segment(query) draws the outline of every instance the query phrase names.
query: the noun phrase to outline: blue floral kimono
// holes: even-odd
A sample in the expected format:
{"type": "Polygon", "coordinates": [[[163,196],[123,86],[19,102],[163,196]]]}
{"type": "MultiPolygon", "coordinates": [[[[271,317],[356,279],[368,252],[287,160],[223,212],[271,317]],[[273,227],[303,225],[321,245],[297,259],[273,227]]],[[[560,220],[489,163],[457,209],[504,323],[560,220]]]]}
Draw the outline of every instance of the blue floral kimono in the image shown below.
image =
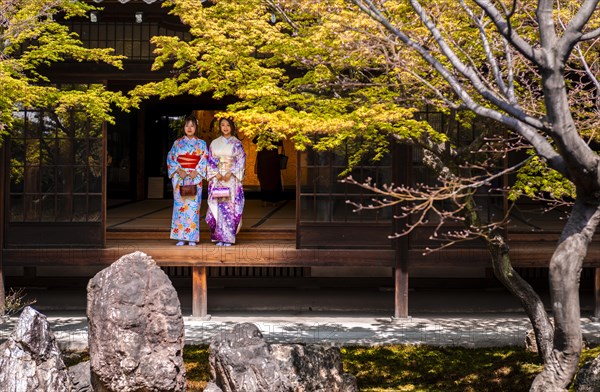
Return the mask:
{"type": "Polygon", "coordinates": [[[210,142],[207,176],[209,181],[208,190],[208,209],[206,215],[206,221],[211,233],[211,241],[216,242],[235,243],[235,237],[242,224],[242,215],[245,199],[242,184],[245,173],[246,155],[241,142],[234,135],[228,139],[222,136],[210,142]],[[229,187],[230,198],[218,198],[212,197],[212,192],[215,187],[229,187]],[[231,171],[232,175],[228,182],[217,180],[215,176],[219,173],[224,174],[231,171]]]}
{"type": "Polygon", "coordinates": [[[168,154],[167,158],[168,174],[172,181],[174,202],[170,238],[172,239],[185,241],[198,242],[200,237],[199,224],[199,215],[201,203],[202,191],[202,179],[206,177],[208,152],[206,144],[203,140],[196,138],[189,138],[185,136],[176,140],[168,154]],[[197,185],[197,192],[195,196],[191,196],[181,197],[179,187],[183,184],[188,185],[190,184],[197,185]],[[195,169],[199,175],[193,179],[189,176],[182,179],[177,172],[177,168],[183,168],[188,173],[195,169]]]}

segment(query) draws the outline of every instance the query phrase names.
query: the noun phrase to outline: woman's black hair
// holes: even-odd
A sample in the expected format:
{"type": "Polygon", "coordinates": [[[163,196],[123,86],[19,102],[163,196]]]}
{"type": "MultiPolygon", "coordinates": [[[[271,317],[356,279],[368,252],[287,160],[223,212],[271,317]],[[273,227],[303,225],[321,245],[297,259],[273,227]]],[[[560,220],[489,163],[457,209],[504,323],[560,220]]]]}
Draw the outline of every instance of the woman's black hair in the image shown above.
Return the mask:
{"type": "Polygon", "coordinates": [[[218,132],[221,133],[221,128],[220,128],[222,120],[223,121],[227,121],[229,124],[231,128],[231,135],[236,137],[237,139],[238,135],[237,129],[233,120],[234,119],[222,117],[224,118],[219,119],[218,126],[218,132]]]}
{"type": "Polygon", "coordinates": [[[183,122],[181,130],[182,135],[185,136],[185,127],[188,122],[191,122],[194,126],[196,130],[194,135],[198,138],[199,134],[198,123],[196,117],[192,115],[187,115],[189,116],[186,116],[183,122]]]}

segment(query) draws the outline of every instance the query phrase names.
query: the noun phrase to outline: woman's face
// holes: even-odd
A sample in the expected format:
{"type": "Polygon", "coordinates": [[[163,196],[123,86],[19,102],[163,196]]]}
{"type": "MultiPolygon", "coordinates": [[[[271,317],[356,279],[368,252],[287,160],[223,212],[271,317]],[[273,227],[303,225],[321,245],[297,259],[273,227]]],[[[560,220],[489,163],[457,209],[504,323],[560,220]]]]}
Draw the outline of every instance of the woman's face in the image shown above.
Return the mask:
{"type": "Polygon", "coordinates": [[[196,132],[196,127],[193,122],[189,121],[185,124],[184,131],[185,135],[190,138],[195,136],[196,132]]]}
{"type": "Polygon", "coordinates": [[[224,120],[220,122],[220,129],[222,134],[225,138],[229,138],[231,135],[232,130],[231,126],[229,122],[225,120],[224,120]]]}

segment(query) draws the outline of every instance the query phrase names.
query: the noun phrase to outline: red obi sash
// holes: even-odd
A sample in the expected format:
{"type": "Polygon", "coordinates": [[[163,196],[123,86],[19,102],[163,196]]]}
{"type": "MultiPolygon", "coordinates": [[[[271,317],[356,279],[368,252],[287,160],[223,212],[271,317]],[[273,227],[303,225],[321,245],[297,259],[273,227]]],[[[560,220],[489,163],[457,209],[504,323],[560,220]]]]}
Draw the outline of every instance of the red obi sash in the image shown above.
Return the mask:
{"type": "Polygon", "coordinates": [[[197,165],[200,160],[200,155],[192,154],[182,154],[177,157],[177,160],[181,167],[185,169],[195,169],[197,165]]]}

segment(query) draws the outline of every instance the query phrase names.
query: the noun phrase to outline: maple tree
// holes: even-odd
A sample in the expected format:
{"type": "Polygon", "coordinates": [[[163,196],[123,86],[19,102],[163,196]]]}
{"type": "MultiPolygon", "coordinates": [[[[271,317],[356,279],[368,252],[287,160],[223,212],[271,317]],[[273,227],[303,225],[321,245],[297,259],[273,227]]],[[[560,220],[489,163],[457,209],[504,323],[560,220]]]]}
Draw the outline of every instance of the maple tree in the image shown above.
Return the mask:
{"type": "MultiPolygon", "coordinates": [[[[83,16],[94,7],[84,2],[69,0],[0,0],[0,146],[12,127],[19,126],[20,117],[14,114],[19,110],[35,108],[49,111],[57,121],[69,122],[70,113],[76,111],[87,120],[99,125],[104,121],[112,121],[111,108],[112,104],[125,108],[128,102],[121,93],[108,91],[101,84],[72,85],[57,85],[52,83],[45,74],[52,64],[68,60],[84,62],[102,62],[120,68],[122,57],[114,55],[114,49],[89,49],[84,47],[77,35],[59,22],[72,17],[83,16]]],[[[5,292],[2,279],[0,279],[0,311],[5,305],[5,292]]],[[[2,271],[0,262],[0,277],[2,271]]]]}
{"type": "Polygon", "coordinates": [[[108,91],[101,85],[65,85],[59,86],[52,83],[45,74],[51,64],[71,60],[82,62],[102,62],[121,68],[122,56],[116,56],[112,48],[93,49],[85,48],[77,35],[69,30],[60,20],[84,16],[94,7],[84,2],[67,0],[0,0],[0,142],[7,133],[15,118],[12,114],[17,110],[31,108],[48,108],[59,114],[74,109],[81,111],[91,118],[99,121],[110,120],[110,104],[125,105],[127,101],[122,94],[108,91]]]}

